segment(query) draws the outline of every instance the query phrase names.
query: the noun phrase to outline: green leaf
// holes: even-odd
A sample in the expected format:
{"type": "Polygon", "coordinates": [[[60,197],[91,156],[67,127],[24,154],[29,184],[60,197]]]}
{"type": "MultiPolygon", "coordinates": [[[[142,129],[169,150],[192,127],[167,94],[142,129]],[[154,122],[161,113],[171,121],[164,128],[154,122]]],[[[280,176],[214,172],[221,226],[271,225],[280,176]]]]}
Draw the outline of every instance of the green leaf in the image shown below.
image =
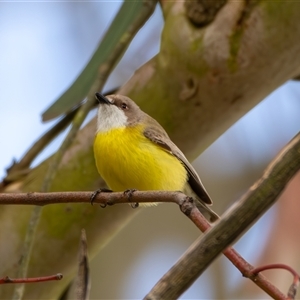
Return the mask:
{"type": "Polygon", "coordinates": [[[96,51],[82,72],[75,81],[42,115],[42,120],[45,121],[52,119],[68,112],[82,101],[86,96],[97,76],[99,66],[105,62],[113,49],[117,46],[122,36],[128,29],[135,19],[139,16],[145,5],[144,1],[137,1],[125,0],[123,4],[106,33],[96,51]]]}

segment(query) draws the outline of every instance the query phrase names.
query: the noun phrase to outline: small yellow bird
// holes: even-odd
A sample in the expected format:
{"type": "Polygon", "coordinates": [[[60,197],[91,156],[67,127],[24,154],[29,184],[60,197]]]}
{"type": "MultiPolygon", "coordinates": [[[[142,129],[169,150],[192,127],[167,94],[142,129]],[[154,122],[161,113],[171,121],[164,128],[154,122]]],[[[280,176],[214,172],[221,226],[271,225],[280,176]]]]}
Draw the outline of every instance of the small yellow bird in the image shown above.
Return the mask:
{"type": "Polygon", "coordinates": [[[98,92],[94,95],[99,102],[99,106],[97,120],[97,130],[94,143],[94,153],[98,172],[105,181],[110,189],[116,192],[134,189],[145,191],[149,190],[182,191],[188,195],[197,199],[196,204],[200,211],[204,213],[209,219],[212,222],[218,219],[218,215],[207,206],[213,204],[211,200],[195,170],[180,150],[171,140],[160,124],[154,119],[140,109],[133,100],[123,95],[110,95],[105,97],[98,92]]]}

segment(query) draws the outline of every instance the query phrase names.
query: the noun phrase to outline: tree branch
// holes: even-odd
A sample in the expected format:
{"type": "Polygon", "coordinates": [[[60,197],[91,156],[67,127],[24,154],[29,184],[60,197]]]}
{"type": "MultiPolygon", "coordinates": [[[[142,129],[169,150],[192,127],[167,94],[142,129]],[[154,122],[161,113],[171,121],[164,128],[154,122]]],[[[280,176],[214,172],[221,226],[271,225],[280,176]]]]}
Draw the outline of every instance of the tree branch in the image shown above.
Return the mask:
{"type": "MultiPolygon", "coordinates": [[[[93,192],[60,192],[42,193],[34,192],[32,193],[0,193],[0,205],[6,204],[17,205],[35,205],[42,206],[51,204],[74,203],[90,203],[93,192]]],[[[97,203],[106,206],[111,206],[115,204],[134,203],[165,202],[172,202],[181,205],[187,196],[180,192],[158,191],[135,191],[130,198],[123,192],[105,193],[107,192],[100,193],[94,198],[93,203],[97,203]]]]}

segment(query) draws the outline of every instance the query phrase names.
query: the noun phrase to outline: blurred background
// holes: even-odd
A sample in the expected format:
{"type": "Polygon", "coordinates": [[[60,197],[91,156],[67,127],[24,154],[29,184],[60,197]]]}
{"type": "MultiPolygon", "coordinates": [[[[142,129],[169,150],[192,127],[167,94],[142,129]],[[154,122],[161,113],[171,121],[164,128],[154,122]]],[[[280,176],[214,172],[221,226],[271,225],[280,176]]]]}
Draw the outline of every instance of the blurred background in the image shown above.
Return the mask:
{"type": "MultiPolygon", "coordinates": [[[[112,2],[0,2],[0,136],[1,140],[0,173],[1,179],[14,159],[19,160],[34,141],[56,122],[41,123],[41,113],[60,96],[76,78],[90,58],[121,4],[120,1],[112,2]]],[[[300,93],[300,83],[292,80],[278,89],[241,119],[207,149],[194,163],[197,170],[206,188],[214,200],[217,212],[222,214],[228,207],[228,203],[233,203],[258,179],[269,162],[290,139],[299,131],[300,93]]],[[[176,206],[166,204],[144,210],[91,262],[92,284],[91,299],[142,298],[157,281],[177,260],[195,239],[199,236],[199,232],[187,218],[181,214],[176,206]]],[[[163,26],[163,19],[159,6],[155,13],[136,37],[120,63],[108,80],[104,91],[120,86],[127,81],[136,69],[151,58],[159,51],[160,37],[163,26]]],[[[223,292],[230,293],[230,289],[236,288],[238,280],[243,280],[239,272],[224,258],[219,258],[217,263],[211,268],[183,295],[181,299],[203,299],[218,298],[223,292]]],[[[234,247],[251,263],[255,264],[268,242],[268,238],[277,215],[277,208],[273,207],[234,247]]],[[[35,161],[35,165],[42,161],[58,148],[64,136],[62,133],[35,161]]],[[[95,110],[90,113],[89,119],[97,114],[95,110]]]]}

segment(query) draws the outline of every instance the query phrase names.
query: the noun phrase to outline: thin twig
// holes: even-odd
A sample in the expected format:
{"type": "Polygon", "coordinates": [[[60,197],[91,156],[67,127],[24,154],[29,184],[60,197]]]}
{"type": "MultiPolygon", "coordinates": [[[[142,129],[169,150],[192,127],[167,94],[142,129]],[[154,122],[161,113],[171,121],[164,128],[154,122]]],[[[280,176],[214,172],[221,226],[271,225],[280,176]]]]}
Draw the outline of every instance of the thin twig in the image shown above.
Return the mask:
{"type": "Polygon", "coordinates": [[[60,273],[57,274],[48,276],[29,278],[11,278],[7,276],[2,278],[0,278],[0,284],[9,284],[14,283],[12,284],[23,283],[35,283],[49,281],[57,280],[61,280],[63,277],[64,276],[60,273]]]}
{"type": "Polygon", "coordinates": [[[300,276],[294,269],[287,265],[283,264],[269,264],[267,265],[266,265],[254,268],[255,269],[252,269],[250,273],[254,274],[252,275],[257,275],[259,273],[263,271],[274,269],[282,269],[286,270],[292,274],[294,276],[292,277],[297,277],[299,281],[300,276]]]}
{"type": "Polygon", "coordinates": [[[298,285],[299,285],[300,275],[291,267],[287,265],[283,264],[270,264],[266,265],[258,267],[255,268],[250,271],[251,274],[256,275],[261,272],[264,271],[274,269],[282,269],[286,270],[292,274],[293,278],[293,282],[290,287],[288,291],[288,299],[295,299],[296,294],[298,285]]]}
{"type": "MultiPolygon", "coordinates": [[[[40,193],[36,192],[28,193],[0,193],[0,205],[6,204],[17,205],[33,205],[42,206],[51,204],[66,203],[90,203],[93,192],[56,192],[40,193]]],[[[140,202],[138,203],[161,202],[172,202],[181,205],[187,196],[180,192],[158,191],[135,191],[129,198],[124,192],[104,193],[100,193],[93,199],[93,203],[101,204],[104,206],[111,206],[115,204],[133,203],[140,202]]]]}

